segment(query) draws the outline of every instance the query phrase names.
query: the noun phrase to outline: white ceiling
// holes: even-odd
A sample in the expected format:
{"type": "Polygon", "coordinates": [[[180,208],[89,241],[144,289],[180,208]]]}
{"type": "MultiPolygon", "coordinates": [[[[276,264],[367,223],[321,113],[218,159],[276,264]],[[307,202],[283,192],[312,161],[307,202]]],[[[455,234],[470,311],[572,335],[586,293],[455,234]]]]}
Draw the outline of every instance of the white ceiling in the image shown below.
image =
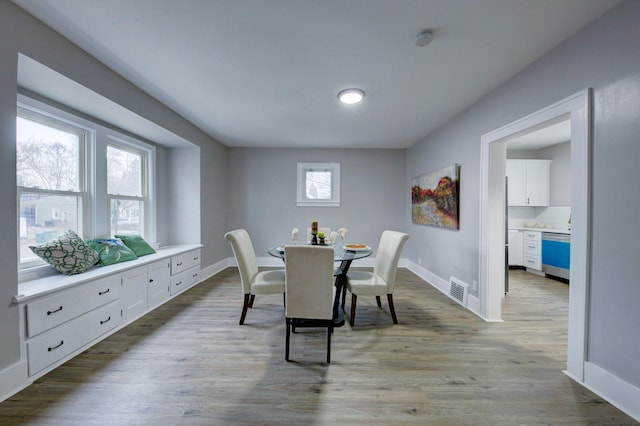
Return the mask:
{"type": "Polygon", "coordinates": [[[544,148],[556,144],[569,141],[571,140],[571,122],[570,118],[565,118],[558,122],[546,123],[534,129],[529,129],[520,134],[515,135],[507,139],[507,146],[509,150],[535,150],[544,148]]]}
{"type": "Polygon", "coordinates": [[[278,147],[408,148],[481,98],[619,2],[615,0],[331,0],[316,1],[260,0],[17,0],[13,1],[136,85],[227,146],[278,147]],[[340,105],[336,99],[338,90],[356,86],[367,92],[363,103],[353,106],[340,105]],[[424,28],[433,28],[435,39],[428,47],[416,47],[415,36],[424,28]]]}

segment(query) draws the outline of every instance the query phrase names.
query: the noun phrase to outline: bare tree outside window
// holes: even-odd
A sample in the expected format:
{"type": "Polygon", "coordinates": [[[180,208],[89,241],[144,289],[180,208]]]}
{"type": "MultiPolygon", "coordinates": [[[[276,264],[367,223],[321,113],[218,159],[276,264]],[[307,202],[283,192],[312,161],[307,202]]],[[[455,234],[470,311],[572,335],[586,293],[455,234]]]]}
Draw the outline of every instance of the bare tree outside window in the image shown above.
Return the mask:
{"type": "Polygon", "coordinates": [[[144,194],[143,187],[143,174],[144,154],[110,145],[107,148],[107,186],[110,199],[111,235],[120,234],[142,234],[143,202],[142,198],[144,194]]]}
{"type": "Polygon", "coordinates": [[[108,193],[112,195],[122,195],[138,197],[142,196],[142,154],[129,151],[111,146],[107,146],[107,155],[108,193]]]}
{"type": "Polygon", "coordinates": [[[79,135],[67,132],[26,119],[18,117],[17,122],[17,144],[16,161],[18,186],[51,190],[72,191],[79,192],[79,135]]]}
{"type": "Polygon", "coordinates": [[[306,171],[306,196],[308,199],[329,200],[332,198],[332,171],[306,171]]]}

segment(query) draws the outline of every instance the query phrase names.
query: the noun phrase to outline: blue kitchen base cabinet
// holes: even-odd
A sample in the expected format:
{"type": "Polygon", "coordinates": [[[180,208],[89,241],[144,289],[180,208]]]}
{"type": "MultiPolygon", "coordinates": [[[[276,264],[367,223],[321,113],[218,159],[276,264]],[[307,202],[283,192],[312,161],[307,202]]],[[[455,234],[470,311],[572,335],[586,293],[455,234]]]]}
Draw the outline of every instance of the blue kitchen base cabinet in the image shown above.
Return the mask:
{"type": "Polygon", "coordinates": [[[542,240],[542,264],[543,272],[552,275],[567,279],[569,279],[570,263],[570,237],[558,234],[544,233],[542,240]]]}

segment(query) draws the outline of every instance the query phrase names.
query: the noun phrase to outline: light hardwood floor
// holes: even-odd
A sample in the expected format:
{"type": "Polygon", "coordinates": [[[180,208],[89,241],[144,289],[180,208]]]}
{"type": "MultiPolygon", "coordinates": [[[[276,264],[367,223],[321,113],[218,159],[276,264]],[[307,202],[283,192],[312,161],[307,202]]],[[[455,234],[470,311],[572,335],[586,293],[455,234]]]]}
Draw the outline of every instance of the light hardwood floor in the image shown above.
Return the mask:
{"type": "Polygon", "coordinates": [[[373,298],[359,297],[355,327],[336,328],[332,344],[332,364],[325,364],[326,332],[302,329],[292,336],[290,363],[284,361],[285,328],[281,295],[257,297],[243,327],[238,325],[242,299],[237,269],[229,268],[134,323],[55,370],[0,405],[0,425],[135,425],[330,424],[536,425],[540,424],[595,425],[631,425],[634,420],[564,375],[566,352],[568,288],[564,283],[539,278],[521,271],[512,271],[511,290],[503,305],[504,323],[486,323],[460,307],[406,269],[400,269],[394,298],[399,325],[393,325],[385,303],[378,309],[373,298]]]}

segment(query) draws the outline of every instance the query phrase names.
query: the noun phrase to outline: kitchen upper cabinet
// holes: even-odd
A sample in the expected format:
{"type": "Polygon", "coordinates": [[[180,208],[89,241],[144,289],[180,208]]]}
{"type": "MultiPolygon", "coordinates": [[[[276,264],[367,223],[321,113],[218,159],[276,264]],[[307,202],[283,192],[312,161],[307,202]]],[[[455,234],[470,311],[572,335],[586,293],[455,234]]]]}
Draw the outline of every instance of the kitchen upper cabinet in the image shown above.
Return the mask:
{"type": "Polygon", "coordinates": [[[506,166],[508,181],[508,206],[549,206],[549,186],[550,166],[551,160],[507,160],[506,166]]]}

